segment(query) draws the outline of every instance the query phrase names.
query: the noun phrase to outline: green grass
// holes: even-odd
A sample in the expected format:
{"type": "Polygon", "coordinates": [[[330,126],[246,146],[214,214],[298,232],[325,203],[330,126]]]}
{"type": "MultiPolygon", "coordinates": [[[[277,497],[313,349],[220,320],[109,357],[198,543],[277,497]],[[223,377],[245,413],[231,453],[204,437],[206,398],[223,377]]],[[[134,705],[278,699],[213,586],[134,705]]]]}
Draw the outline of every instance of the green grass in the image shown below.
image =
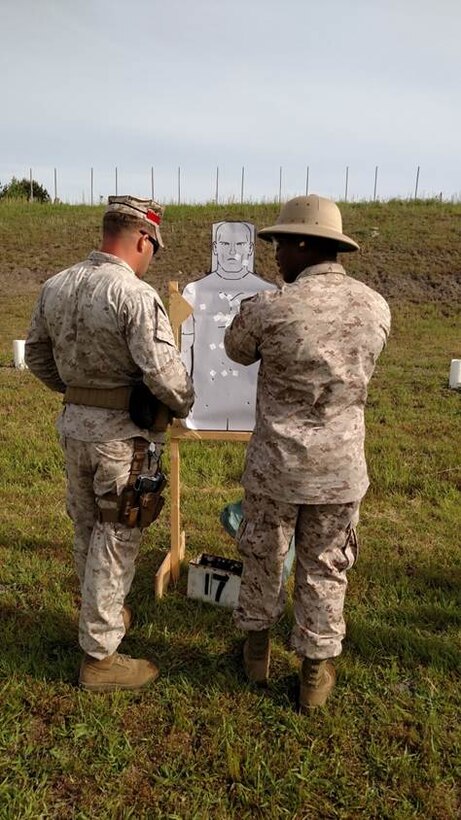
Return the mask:
{"type": "MultiPolygon", "coordinates": [[[[461,767],[460,692],[461,650],[460,451],[461,393],[447,389],[449,359],[460,356],[459,320],[446,301],[393,302],[393,331],[371,385],[367,415],[367,451],[372,485],[362,505],[360,561],[351,573],[346,608],[348,632],[338,669],[338,683],[328,707],[309,717],[299,716],[295,708],[297,666],[288,646],[292,618],[291,605],[274,631],[270,687],[262,692],[245,683],[240,666],[240,640],[229,612],[187,599],[185,568],[178,584],[160,602],[153,598],[153,576],[169,544],[168,508],[145,536],[131,596],[137,622],[123,644],[127,652],[156,659],[162,671],[156,686],[143,694],[88,695],[75,688],[80,657],[77,639],[78,589],[72,566],[71,527],[65,513],[64,462],[53,423],[61,402],[28,374],[11,368],[11,340],[24,334],[36,288],[23,294],[2,293],[6,309],[0,337],[0,574],[0,820],[23,818],[121,818],[237,818],[305,818],[450,820],[461,816],[461,767]]],[[[227,501],[239,498],[244,446],[218,442],[182,444],[182,510],[189,558],[204,550],[235,556],[234,545],[219,526],[219,512],[227,501]]],[[[415,212],[398,203],[385,216],[396,224],[402,211],[412,220],[415,212]]],[[[350,216],[365,223],[375,219],[351,205],[350,216]]],[[[405,222],[409,250],[419,242],[405,222]]],[[[90,209],[68,209],[66,220],[75,216],[90,209]]],[[[186,223],[192,212],[184,210],[177,218],[186,223]]],[[[372,264],[385,266],[378,253],[372,264]]]]}

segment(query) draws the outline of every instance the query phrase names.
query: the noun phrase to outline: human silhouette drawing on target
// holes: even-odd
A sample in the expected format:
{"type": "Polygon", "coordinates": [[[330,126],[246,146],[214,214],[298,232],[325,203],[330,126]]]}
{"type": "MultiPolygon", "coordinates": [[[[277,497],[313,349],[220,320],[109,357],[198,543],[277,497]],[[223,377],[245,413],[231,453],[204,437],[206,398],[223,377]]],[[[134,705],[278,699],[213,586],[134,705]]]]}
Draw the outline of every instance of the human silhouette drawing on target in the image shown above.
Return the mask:
{"type": "Polygon", "coordinates": [[[254,273],[254,257],[255,229],[252,223],[240,221],[223,221],[212,224],[212,257],[211,272],[199,279],[186,285],[182,295],[193,307],[193,314],[182,324],[181,341],[181,352],[183,360],[193,380],[196,397],[191,413],[184,423],[191,429],[204,430],[229,430],[252,431],[255,421],[256,385],[259,362],[246,367],[231,361],[224,351],[224,332],[238,311],[242,300],[265,290],[274,290],[276,286],[254,273]]]}

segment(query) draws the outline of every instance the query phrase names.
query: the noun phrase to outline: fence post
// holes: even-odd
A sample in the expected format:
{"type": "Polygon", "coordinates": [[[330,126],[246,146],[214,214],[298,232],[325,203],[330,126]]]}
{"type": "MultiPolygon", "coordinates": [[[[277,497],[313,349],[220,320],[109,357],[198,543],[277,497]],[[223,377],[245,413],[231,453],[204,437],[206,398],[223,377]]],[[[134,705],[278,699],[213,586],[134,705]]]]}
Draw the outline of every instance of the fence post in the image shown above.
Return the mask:
{"type": "Polygon", "coordinates": [[[57,203],[58,199],[58,195],[57,190],[58,192],[57,181],[57,170],[58,169],[54,168],[54,202],[57,203]]]}
{"type": "Polygon", "coordinates": [[[154,169],[152,165],[151,167],[151,196],[152,200],[155,200],[155,195],[154,176],[154,169]]]}
{"type": "Polygon", "coordinates": [[[244,166],[242,166],[241,175],[241,195],[240,200],[241,204],[243,204],[244,196],[244,184],[245,170],[244,166]]]}
{"type": "Polygon", "coordinates": [[[91,167],[90,178],[90,203],[92,207],[94,203],[94,172],[93,167],[91,167]]]}
{"type": "Polygon", "coordinates": [[[117,197],[118,193],[118,169],[119,168],[115,167],[115,194],[117,197]]]}
{"type": "Polygon", "coordinates": [[[280,166],[279,173],[279,205],[281,204],[282,192],[282,166],[280,166]]]}
{"type": "Polygon", "coordinates": [[[217,166],[216,171],[216,183],[215,196],[215,200],[216,204],[218,204],[219,198],[219,166],[217,166]]]}
{"type": "Polygon", "coordinates": [[[306,197],[308,196],[309,186],[309,166],[307,166],[306,169],[306,178],[305,193],[306,197]]]}
{"type": "Polygon", "coordinates": [[[376,201],[377,191],[378,170],[378,166],[375,166],[374,182],[373,201],[376,201]]]}
{"type": "Polygon", "coordinates": [[[349,170],[349,166],[346,166],[345,177],[345,190],[344,201],[347,202],[348,194],[348,186],[349,170]]]}
{"type": "Polygon", "coordinates": [[[415,188],[414,198],[416,201],[418,194],[419,177],[420,173],[420,167],[418,164],[417,169],[416,175],[415,188]]]}
{"type": "Polygon", "coordinates": [[[178,167],[178,205],[182,204],[181,203],[181,169],[179,165],[178,167]]]}
{"type": "Polygon", "coordinates": [[[29,201],[32,202],[33,202],[34,197],[33,196],[33,175],[32,168],[30,168],[29,171],[30,171],[29,176],[30,188],[30,192],[29,201]]]}

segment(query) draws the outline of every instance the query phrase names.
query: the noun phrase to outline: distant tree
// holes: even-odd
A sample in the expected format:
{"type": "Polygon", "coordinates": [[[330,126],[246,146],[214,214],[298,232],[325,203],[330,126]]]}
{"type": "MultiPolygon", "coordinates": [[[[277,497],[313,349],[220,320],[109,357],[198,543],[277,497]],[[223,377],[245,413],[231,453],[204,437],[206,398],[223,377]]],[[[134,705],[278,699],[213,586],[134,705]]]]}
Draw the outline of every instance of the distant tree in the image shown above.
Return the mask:
{"type": "MultiPolygon", "coordinates": [[[[20,180],[14,177],[13,177],[9,184],[0,187],[0,199],[8,198],[11,199],[30,199],[31,187],[30,180],[24,178],[20,180]]],[[[50,202],[51,198],[47,190],[35,180],[32,180],[32,184],[33,200],[40,202],[50,202]]]]}

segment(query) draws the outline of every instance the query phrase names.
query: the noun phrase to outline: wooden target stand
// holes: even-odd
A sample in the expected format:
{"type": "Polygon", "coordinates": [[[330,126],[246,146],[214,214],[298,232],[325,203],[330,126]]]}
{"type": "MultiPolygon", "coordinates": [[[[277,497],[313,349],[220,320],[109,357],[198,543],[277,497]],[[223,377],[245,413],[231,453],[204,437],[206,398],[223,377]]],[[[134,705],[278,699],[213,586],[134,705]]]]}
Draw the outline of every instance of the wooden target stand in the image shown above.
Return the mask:
{"type": "MultiPolygon", "coordinates": [[[[176,420],[170,428],[170,465],[171,537],[170,548],[155,576],[155,596],[161,599],[170,582],[175,582],[179,579],[180,565],[185,555],[185,531],[181,529],[180,492],[180,441],[233,441],[248,442],[251,436],[249,431],[192,430],[184,427],[176,420]]],[[[176,345],[180,348],[180,330],[182,323],[193,313],[193,308],[179,293],[178,282],[172,280],[169,284],[169,314],[176,345]]]]}

